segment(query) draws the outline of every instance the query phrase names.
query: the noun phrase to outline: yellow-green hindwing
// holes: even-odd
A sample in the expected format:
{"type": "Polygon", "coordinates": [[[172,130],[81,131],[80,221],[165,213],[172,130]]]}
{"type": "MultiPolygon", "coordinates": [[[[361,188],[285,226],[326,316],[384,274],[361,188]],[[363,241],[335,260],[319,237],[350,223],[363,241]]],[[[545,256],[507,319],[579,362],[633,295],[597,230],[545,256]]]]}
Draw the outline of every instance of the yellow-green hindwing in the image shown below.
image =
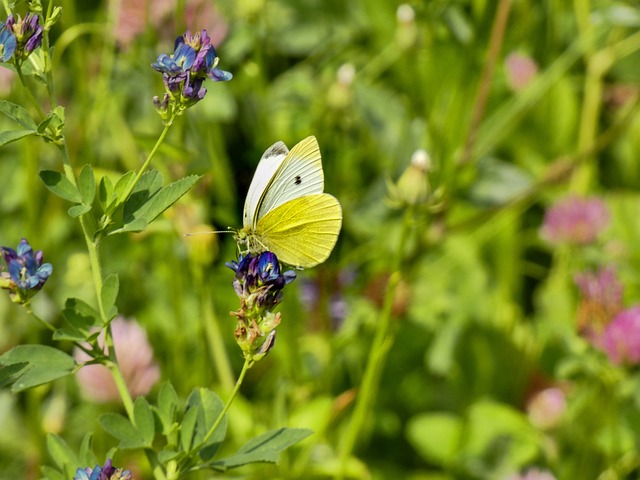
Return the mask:
{"type": "Polygon", "coordinates": [[[342,211],[338,200],[330,194],[320,193],[295,198],[273,209],[259,219],[255,231],[247,232],[250,249],[269,250],[276,254],[281,262],[297,267],[312,267],[326,260],[330,254],[337,240],[342,225],[342,211]]]}

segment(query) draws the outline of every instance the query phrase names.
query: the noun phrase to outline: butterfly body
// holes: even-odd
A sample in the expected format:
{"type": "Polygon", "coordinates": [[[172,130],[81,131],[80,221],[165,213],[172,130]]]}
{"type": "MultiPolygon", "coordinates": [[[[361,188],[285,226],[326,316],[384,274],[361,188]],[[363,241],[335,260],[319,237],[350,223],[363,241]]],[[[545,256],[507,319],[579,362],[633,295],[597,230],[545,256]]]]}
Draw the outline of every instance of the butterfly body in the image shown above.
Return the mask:
{"type": "Polygon", "coordinates": [[[278,141],[263,154],[250,185],[243,211],[243,227],[236,235],[238,241],[246,246],[248,251],[252,253],[271,251],[284,263],[301,268],[315,266],[328,258],[337,240],[342,222],[342,212],[338,199],[324,192],[324,177],[318,143],[314,136],[310,136],[300,142],[289,151],[284,143],[278,141]]]}

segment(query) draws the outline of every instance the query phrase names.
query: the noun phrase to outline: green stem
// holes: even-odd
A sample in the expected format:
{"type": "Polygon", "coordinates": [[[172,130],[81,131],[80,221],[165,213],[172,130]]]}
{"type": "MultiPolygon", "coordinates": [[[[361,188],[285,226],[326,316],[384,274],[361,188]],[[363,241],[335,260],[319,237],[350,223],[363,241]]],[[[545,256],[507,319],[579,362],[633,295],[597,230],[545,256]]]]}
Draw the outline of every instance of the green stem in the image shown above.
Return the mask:
{"type": "Polygon", "coordinates": [[[121,198],[123,202],[128,198],[136,184],[137,184],[148,167],[151,161],[157,152],[160,146],[163,142],[168,133],[172,123],[173,117],[170,122],[166,124],[163,130],[156,143],[138,172],[134,180],[130,182],[124,194],[121,198]]]}
{"type": "Polygon", "coordinates": [[[254,362],[249,359],[245,359],[241,372],[229,397],[226,402],[224,407],[211,428],[207,433],[201,443],[195,448],[192,450],[196,451],[204,445],[211,437],[223,419],[236,396],[239,390],[247,372],[253,366],[254,362]]]}
{"type": "MultiPolygon", "coordinates": [[[[46,84],[49,97],[50,109],[53,110],[55,103],[56,96],[55,83],[53,80],[53,69],[52,60],[49,52],[51,52],[50,46],[49,31],[45,29],[43,36],[43,42],[42,47],[45,54],[44,56],[45,62],[45,73],[47,80],[46,84]]],[[[46,18],[50,17],[53,11],[54,0],[50,0],[48,5],[46,18]]]]}
{"type": "Polygon", "coordinates": [[[29,314],[42,325],[46,328],[52,332],[56,332],[56,328],[48,322],[40,317],[32,311],[31,307],[30,302],[27,302],[24,306],[29,314]]]}
{"type": "Polygon", "coordinates": [[[174,478],[168,472],[166,475],[162,465],[158,460],[157,457],[152,449],[145,449],[145,454],[149,463],[152,467],[153,477],[157,480],[166,480],[174,478]]]}
{"type": "Polygon", "coordinates": [[[508,19],[511,4],[511,0],[500,0],[497,9],[491,32],[487,56],[475,100],[469,128],[461,157],[458,162],[461,165],[469,163],[473,160],[476,141],[480,124],[484,116],[491,86],[491,82],[503,41],[508,19]]]}
{"type": "Polygon", "coordinates": [[[348,460],[360,436],[379,389],[380,376],[388,353],[394,341],[394,334],[391,328],[392,311],[396,288],[401,277],[401,267],[405,244],[408,237],[413,219],[413,208],[409,208],[406,212],[398,246],[393,264],[393,271],[387,283],[383,306],[365,370],[350,423],[340,445],[339,466],[335,479],[340,480],[344,478],[348,460]]]}
{"type": "Polygon", "coordinates": [[[111,339],[111,335],[107,335],[111,341],[109,347],[110,356],[113,356],[113,360],[107,365],[110,370],[128,416],[132,423],[135,423],[134,416],[134,408],[132,399],[127,387],[126,383],[116,359],[113,355],[114,350],[113,347],[113,343],[111,339]]]}
{"type": "Polygon", "coordinates": [[[33,105],[36,109],[39,116],[42,120],[45,116],[44,113],[38,101],[34,95],[32,91],[27,84],[20,65],[16,63],[16,72],[20,81],[26,92],[29,100],[33,105]]]}
{"type": "MultiPolygon", "coordinates": [[[[108,325],[108,320],[102,299],[103,276],[99,253],[99,240],[95,240],[86,215],[83,215],[79,218],[87,249],[95,291],[98,309],[103,325],[108,325]]],[[[127,387],[123,376],[117,361],[110,328],[107,326],[106,341],[111,362],[108,366],[112,374],[124,406],[130,419],[133,420],[133,401],[127,387]]],[[[63,136],[60,147],[63,159],[63,168],[66,176],[74,185],[78,185],[72,168],[65,139],[63,136]]]]}
{"type": "MultiPolygon", "coordinates": [[[[602,89],[602,77],[606,69],[602,63],[602,56],[594,53],[593,46],[594,30],[590,20],[590,0],[574,0],[574,10],[580,37],[584,40],[587,69],[584,84],[584,97],[581,110],[577,144],[577,151],[588,150],[596,135],[599,120],[602,89]]],[[[596,176],[596,165],[592,156],[575,171],[571,181],[571,190],[578,193],[585,193],[596,176]]]]}

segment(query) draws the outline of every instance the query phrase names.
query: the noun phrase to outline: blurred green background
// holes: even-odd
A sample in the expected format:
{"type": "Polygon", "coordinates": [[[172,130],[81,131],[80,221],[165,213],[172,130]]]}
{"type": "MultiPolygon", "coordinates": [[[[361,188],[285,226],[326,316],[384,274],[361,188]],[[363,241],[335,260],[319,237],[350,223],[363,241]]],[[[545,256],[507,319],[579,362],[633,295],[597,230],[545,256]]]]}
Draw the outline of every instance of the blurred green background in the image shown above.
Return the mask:
{"type": "MultiPolygon", "coordinates": [[[[204,175],[200,182],[145,233],[110,237],[102,242],[105,273],[120,274],[119,310],[145,328],[163,374],[184,398],[195,386],[210,386],[225,399],[230,385],[220,358],[227,358],[236,376],[243,362],[233,338],[234,320],[227,313],[239,307],[225,262],[237,257],[233,235],[185,237],[183,233],[240,226],[245,194],[262,151],[279,139],[291,147],[309,134],[317,137],[323,157],[326,190],[340,199],[345,220],[338,244],[326,264],[304,272],[286,289],[276,348],[250,372],[230,415],[230,445],[240,445],[253,435],[278,426],[311,427],[316,433],[286,453],[279,466],[250,467],[233,474],[244,478],[331,479],[380,314],[385,285],[399,257],[401,277],[392,308],[392,342],[376,400],[349,466],[349,478],[431,480],[504,478],[535,466],[561,479],[640,479],[639,377],[635,368],[616,366],[577,333],[577,271],[614,264],[625,287],[625,304],[634,305],[640,293],[640,215],[639,8],[637,1],[590,0],[448,1],[226,0],[102,1],[61,0],[64,15],[52,34],[57,92],[66,110],[68,147],[76,170],[89,163],[100,177],[138,168],[163,128],[150,100],[163,92],[161,75],[149,67],[160,53],[172,53],[174,38],[185,30],[207,29],[220,57],[219,67],[235,74],[231,83],[208,84],[206,98],[180,118],[152,164],[168,181],[193,173],[204,175]],[[602,196],[611,212],[612,223],[596,243],[585,247],[554,247],[541,238],[540,229],[547,206],[569,194],[602,196]],[[397,180],[419,148],[429,153],[431,200],[413,211],[407,241],[400,242],[407,209],[389,202],[388,183],[397,180]],[[527,405],[534,394],[548,387],[559,388],[567,405],[551,427],[536,424],[527,405]]],[[[15,247],[23,235],[54,266],[54,274],[32,303],[42,317],[58,325],[64,300],[71,296],[94,302],[88,259],[79,225],[66,214],[69,205],[45,190],[37,172],[62,169],[56,149],[32,138],[5,146],[0,152],[0,244],[15,247]]],[[[0,391],[0,478],[38,478],[38,465],[51,463],[44,446],[44,432],[58,433],[76,448],[85,432],[95,430],[95,448],[104,454],[115,442],[98,426],[97,415],[122,406],[83,401],[73,377],[18,395],[0,391]]],[[[52,343],[49,335],[5,296],[0,296],[0,353],[20,343],[52,343]]],[[[1,97],[27,106],[25,90],[2,68],[1,97]]],[[[136,479],[151,478],[143,455],[118,453],[118,464],[136,471],[136,479]]],[[[1,118],[1,129],[15,129],[8,119],[1,118]]]]}

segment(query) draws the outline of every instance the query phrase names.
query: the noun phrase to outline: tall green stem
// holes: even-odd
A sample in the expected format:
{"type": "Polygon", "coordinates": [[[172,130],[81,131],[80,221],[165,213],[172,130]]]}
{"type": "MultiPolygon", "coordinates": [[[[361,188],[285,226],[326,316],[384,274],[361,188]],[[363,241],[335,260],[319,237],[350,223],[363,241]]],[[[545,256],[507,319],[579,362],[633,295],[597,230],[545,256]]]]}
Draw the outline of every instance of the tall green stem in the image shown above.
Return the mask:
{"type": "Polygon", "coordinates": [[[231,405],[237,394],[249,369],[253,366],[254,362],[249,359],[245,359],[242,370],[232,390],[230,395],[226,402],[224,407],[209,431],[208,431],[200,445],[196,449],[200,447],[206,443],[211,437],[223,419],[231,405]]]}
{"type": "Polygon", "coordinates": [[[122,197],[123,202],[127,197],[128,198],[136,184],[137,184],[148,167],[151,161],[157,152],[167,135],[172,123],[173,119],[166,124],[156,143],[138,172],[134,180],[130,182],[125,192],[122,197]]]}
{"type": "Polygon", "coordinates": [[[348,460],[362,431],[378,392],[380,376],[390,349],[394,341],[394,333],[391,328],[391,323],[393,303],[397,286],[401,278],[401,268],[405,245],[412,225],[414,213],[413,208],[409,208],[405,214],[399,242],[393,263],[393,272],[387,282],[383,305],[376,331],[350,423],[340,446],[339,467],[335,479],[340,480],[344,478],[348,460]]]}
{"type": "MultiPolygon", "coordinates": [[[[593,43],[594,29],[590,19],[590,0],[574,0],[574,11],[580,37],[584,40],[587,69],[584,86],[584,96],[582,106],[577,143],[577,151],[588,150],[596,135],[599,116],[602,90],[602,77],[604,70],[601,61],[601,56],[594,52],[593,43]]],[[[588,158],[575,172],[571,181],[571,189],[578,193],[585,193],[596,176],[596,166],[593,158],[588,158]]]]}
{"type": "Polygon", "coordinates": [[[461,165],[469,163],[473,160],[474,154],[474,149],[479,127],[485,112],[488,99],[495,66],[500,52],[503,41],[508,19],[511,4],[511,0],[500,0],[498,5],[491,32],[490,41],[482,75],[476,96],[470,124],[462,154],[458,162],[461,165]]]}
{"type": "MultiPolygon", "coordinates": [[[[95,291],[98,308],[102,323],[105,325],[109,322],[107,316],[102,300],[103,274],[99,254],[99,240],[95,239],[86,215],[80,216],[80,222],[87,249],[95,291]]],[[[117,361],[110,329],[107,329],[106,340],[111,362],[108,366],[111,371],[118,390],[125,408],[129,417],[133,420],[133,401],[127,387],[123,376],[117,361]]],[[[66,145],[66,139],[63,137],[60,148],[63,160],[63,168],[66,176],[75,186],[77,183],[66,145]]]]}
{"type": "Polygon", "coordinates": [[[41,119],[45,116],[43,111],[38,101],[31,90],[27,85],[26,80],[23,73],[20,65],[16,65],[16,72],[20,81],[26,92],[30,102],[31,102],[37,111],[38,114],[41,119]]]}

